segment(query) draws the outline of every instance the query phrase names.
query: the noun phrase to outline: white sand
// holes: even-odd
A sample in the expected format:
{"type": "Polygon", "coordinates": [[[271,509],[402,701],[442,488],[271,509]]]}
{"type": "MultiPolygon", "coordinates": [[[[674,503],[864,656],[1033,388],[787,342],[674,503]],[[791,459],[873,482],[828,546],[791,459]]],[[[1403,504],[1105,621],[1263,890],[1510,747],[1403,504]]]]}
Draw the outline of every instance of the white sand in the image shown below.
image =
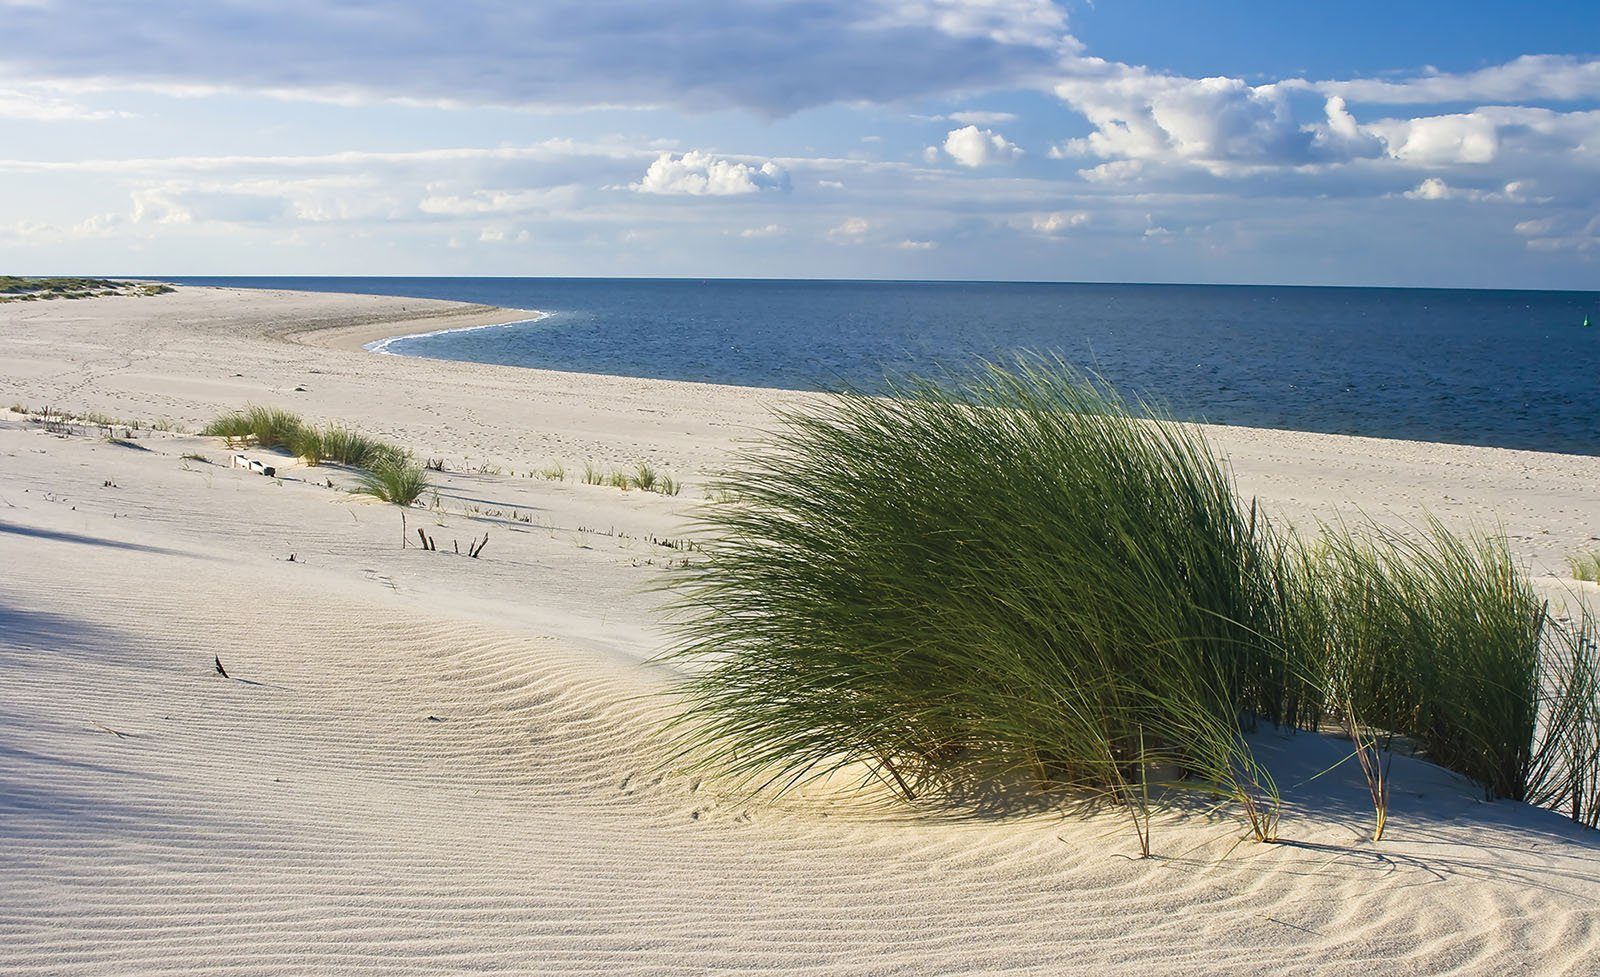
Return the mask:
{"type": "MultiPolygon", "coordinates": [[[[1374,845],[1355,770],[1288,791],[1282,846],[1245,843],[1233,819],[1169,816],[1156,824],[1157,859],[1137,861],[1133,835],[1115,814],[968,819],[814,795],[759,806],[669,769],[653,739],[672,674],[644,661],[663,641],[652,583],[693,515],[706,478],[788,393],[415,360],[361,352],[361,341],[526,316],[417,300],[184,288],[172,296],[0,305],[0,410],[12,402],[197,426],[221,409],[255,401],[349,422],[448,460],[440,514],[410,513],[442,546],[490,533],[482,560],[401,548],[399,512],[325,487],[342,473],[289,467],[282,482],[181,458],[186,451],[227,459],[215,440],[151,433],[131,448],[103,441],[92,428],[61,438],[0,411],[0,970],[0,974],[865,973],[1594,974],[1600,946],[1600,841],[1549,812],[1479,800],[1470,785],[1421,763],[1399,761],[1389,837],[1374,845]],[[606,468],[644,461],[691,484],[678,498],[575,484],[586,459],[606,468]],[[567,464],[565,483],[523,476],[555,459],[567,464]],[[489,463],[517,474],[461,473],[489,463]]],[[[1500,521],[1536,572],[1560,571],[1565,555],[1600,545],[1600,459],[1242,429],[1213,429],[1248,490],[1299,521],[1340,511],[1500,521]]],[[[1306,736],[1261,741],[1288,786],[1338,756],[1335,743],[1306,736]]]]}

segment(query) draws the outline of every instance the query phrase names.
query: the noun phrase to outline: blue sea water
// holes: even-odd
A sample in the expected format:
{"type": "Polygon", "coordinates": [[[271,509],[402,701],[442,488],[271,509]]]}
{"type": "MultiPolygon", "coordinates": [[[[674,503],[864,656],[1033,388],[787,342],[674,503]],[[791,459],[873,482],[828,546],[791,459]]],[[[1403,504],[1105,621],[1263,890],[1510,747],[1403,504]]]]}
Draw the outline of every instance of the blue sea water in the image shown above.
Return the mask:
{"type": "Polygon", "coordinates": [[[594,373],[803,389],[875,385],[887,374],[955,369],[1020,350],[1055,353],[1185,417],[1220,423],[1593,454],[1600,454],[1600,293],[1307,287],[1017,283],[449,278],[182,278],[196,284],[368,293],[471,301],[551,313],[539,322],[398,340],[389,353],[594,373]]]}

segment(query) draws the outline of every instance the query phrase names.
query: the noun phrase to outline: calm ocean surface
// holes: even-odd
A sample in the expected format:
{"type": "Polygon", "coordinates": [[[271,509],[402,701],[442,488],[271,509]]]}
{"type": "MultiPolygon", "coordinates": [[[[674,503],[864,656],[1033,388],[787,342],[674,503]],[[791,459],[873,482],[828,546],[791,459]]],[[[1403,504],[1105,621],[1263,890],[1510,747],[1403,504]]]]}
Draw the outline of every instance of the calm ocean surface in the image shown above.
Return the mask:
{"type": "Polygon", "coordinates": [[[549,312],[540,322],[400,340],[387,348],[398,354],[596,373],[804,389],[873,384],[887,374],[955,367],[1020,350],[1053,352],[1101,374],[1125,391],[1161,401],[1180,416],[1230,424],[1600,454],[1600,292],[1563,292],[1158,285],[689,280],[393,278],[186,278],[179,282],[452,299],[549,312]]]}

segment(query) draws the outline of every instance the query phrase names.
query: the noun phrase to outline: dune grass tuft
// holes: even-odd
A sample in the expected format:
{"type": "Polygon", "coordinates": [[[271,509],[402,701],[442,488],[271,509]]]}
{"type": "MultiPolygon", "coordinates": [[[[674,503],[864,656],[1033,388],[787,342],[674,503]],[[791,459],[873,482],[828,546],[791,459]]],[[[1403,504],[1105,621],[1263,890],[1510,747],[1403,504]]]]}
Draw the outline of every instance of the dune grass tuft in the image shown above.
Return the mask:
{"type": "Polygon", "coordinates": [[[1087,790],[1129,805],[1147,850],[1151,783],[1206,793],[1234,804],[1259,840],[1275,838],[1279,803],[1272,777],[1252,756],[1245,733],[1257,719],[1311,731],[1339,721],[1351,731],[1381,825],[1388,808],[1387,747],[1397,736],[1417,744],[1427,758],[1476,779],[1489,795],[1558,806],[1592,825],[1600,790],[1595,629],[1589,618],[1558,627],[1513,565],[1503,539],[1454,535],[1435,521],[1419,534],[1328,528],[1308,541],[1279,529],[1237,496],[1231,477],[1196,428],[1169,422],[1055,361],[1024,360],[951,385],[911,380],[882,398],[845,393],[784,413],[780,433],[725,478],[719,503],[706,514],[704,557],[683,571],[678,659],[690,667],[681,714],[673,726],[685,754],[759,787],[786,788],[809,778],[854,769],[911,797],[981,798],[1000,784],[1034,791],[1087,790]]]}
{"type": "Polygon", "coordinates": [[[425,472],[414,460],[382,459],[370,469],[361,471],[358,476],[358,485],[353,491],[358,494],[370,495],[390,503],[402,506],[411,506],[430,488],[425,472]]]}
{"type": "Polygon", "coordinates": [[[1484,787],[1486,797],[1548,802],[1567,793],[1567,766],[1560,755],[1586,723],[1591,725],[1597,673],[1581,635],[1593,625],[1580,615],[1576,643],[1515,566],[1504,539],[1480,534],[1459,536],[1434,519],[1423,528],[1406,534],[1374,526],[1325,532],[1317,545],[1319,555],[1300,565],[1311,596],[1299,606],[1318,611],[1316,622],[1286,636],[1314,664],[1332,702],[1347,703],[1362,722],[1412,740],[1425,758],[1472,778],[1484,787]]]}
{"type": "Polygon", "coordinates": [[[1125,799],[1156,770],[1182,770],[1185,784],[1240,802],[1258,838],[1274,835],[1277,788],[1251,756],[1240,729],[1240,711],[1261,711],[1263,679],[1276,673],[1260,639],[1277,612],[1270,579],[1271,541],[1263,519],[1237,505],[1230,478],[1202,439],[1188,427],[1146,423],[1112,393],[1055,364],[1033,362],[988,372],[953,389],[913,380],[887,398],[845,394],[786,414],[783,434],[726,480],[733,499],[712,514],[707,558],[688,570],[684,645],[674,654],[695,666],[681,727],[690,751],[764,784],[786,784],[860,764],[910,797],[930,791],[959,796],[1018,779],[1044,790],[1081,787],[1125,799]]]}
{"type": "Polygon", "coordinates": [[[250,439],[263,448],[281,448],[292,451],[298,440],[304,436],[305,426],[299,415],[282,409],[251,405],[242,410],[225,413],[214,420],[201,431],[203,435],[235,439],[250,439]]]}
{"type": "Polygon", "coordinates": [[[1568,558],[1568,563],[1573,579],[1583,582],[1593,582],[1600,583],[1600,551],[1593,551],[1568,558]]]}
{"type": "Polygon", "coordinates": [[[204,428],[202,435],[252,441],[263,448],[279,448],[292,452],[310,465],[337,464],[357,469],[359,482],[356,492],[375,496],[396,504],[409,506],[429,488],[429,482],[409,451],[391,443],[365,435],[339,424],[329,424],[320,428],[306,423],[297,414],[279,409],[251,405],[242,410],[222,414],[204,428]]]}
{"type": "Polygon", "coordinates": [[[371,468],[383,463],[396,463],[406,461],[407,453],[399,447],[365,435],[347,427],[331,423],[319,432],[324,461],[357,468],[371,468]]]}

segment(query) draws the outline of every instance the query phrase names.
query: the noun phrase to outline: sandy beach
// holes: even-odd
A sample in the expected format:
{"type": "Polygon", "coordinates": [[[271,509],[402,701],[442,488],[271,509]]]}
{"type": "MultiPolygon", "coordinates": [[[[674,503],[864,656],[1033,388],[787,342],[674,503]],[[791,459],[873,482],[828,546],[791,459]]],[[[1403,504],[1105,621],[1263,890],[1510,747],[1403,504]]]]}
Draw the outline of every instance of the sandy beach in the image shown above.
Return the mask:
{"type": "MultiPolygon", "coordinates": [[[[650,661],[668,642],[656,584],[693,534],[710,479],[798,393],[414,359],[363,350],[386,336],[523,320],[530,312],[403,298],[182,287],[172,294],[0,305],[0,973],[11,974],[436,974],[472,973],[1137,974],[1591,974],[1600,950],[1600,840],[1549,811],[1483,799],[1472,783],[1417,760],[1397,759],[1389,836],[1373,844],[1357,769],[1302,783],[1343,755],[1331,739],[1264,735],[1257,749],[1276,766],[1287,804],[1280,845],[1254,844],[1226,814],[1157,817],[1158,858],[1143,859],[1116,811],[981,818],[816,790],[759,802],[672,767],[655,734],[671,710],[672,669],[650,661]],[[354,426],[442,461],[436,506],[407,512],[349,494],[350,474],[280,458],[277,480],[230,467],[223,442],[191,433],[223,410],[260,403],[354,426]],[[580,483],[584,465],[627,469],[643,461],[686,485],[677,497],[580,483]],[[47,408],[141,423],[129,436],[81,421],[50,432],[27,414],[47,408]],[[421,526],[440,544],[437,553],[403,545],[421,526]],[[480,560],[453,552],[488,533],[480,560]]],[[[1246,493],[1296,525],[1368,515],[1400,526],[1432,513],[1454,526],[1500,527],[1531,574],[1554,587],[1570,556],[1600,547],[1600,458],[1243,428],[1209,427],[1246,493]]]]}

